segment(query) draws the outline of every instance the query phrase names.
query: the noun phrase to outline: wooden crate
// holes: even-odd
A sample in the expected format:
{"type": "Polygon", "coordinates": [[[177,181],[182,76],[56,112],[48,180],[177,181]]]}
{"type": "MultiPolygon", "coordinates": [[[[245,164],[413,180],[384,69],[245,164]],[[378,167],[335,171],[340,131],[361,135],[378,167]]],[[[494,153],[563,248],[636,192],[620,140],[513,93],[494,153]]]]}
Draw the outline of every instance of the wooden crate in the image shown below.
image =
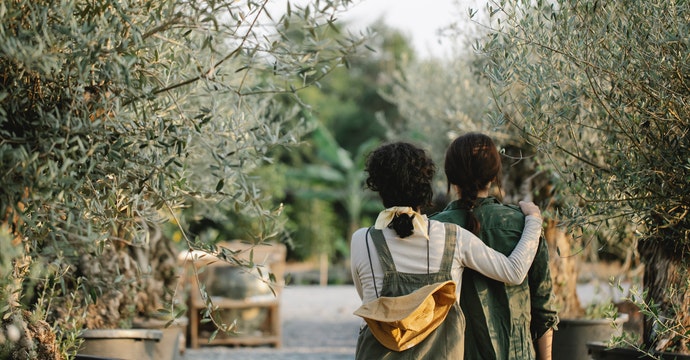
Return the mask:
{"type": "Polygon", "coordinates": [[[235,265],[218,260],[214,256],[198,251],[191,252],[185,251],[180,256],[180,260],[184,262],[187,269],[187,278],[189,285],[189,332],[190,346],[195,349],[202,345],[240,345],[245,346],[268,345],[276,347],[281,347],[281,326],[280,311],[281,295],[284,284],[284,279],[286,248],[283,244],[276,244],[254,245],[239,241],[220,243],[219,247],[224,247],[233,251],[239,251],[237,257],[247,260],[252,252],[252,259],[266,279],[269,273],[275,276],[276,282],[269,284],[275,293],[266,294],[239,299],[234,296],[219,296],[213,293],[214,288],[207,283],[214,281],[209,274],[219,273],[229,269],[219,269],[223,267],[235,267],[235,265]],[[200,281],[207,286],[207,293],[218,312],[228,324],[234,316],[239,317],[238,322],[240,333],[236,334],[225,334],[219,331],[213,340],[209,339],[216,327],[211,323],[201,323],[202,318],[201,314],[207,307],[200,290],[200,281]],[[256,328],[251,331],[244,331],[241,317],[245,314],[257,314],[260,322],[256,328]],[[195,268],[199,271],[202,267],[206,267],[199,275],[195,275],[195,268]]]}

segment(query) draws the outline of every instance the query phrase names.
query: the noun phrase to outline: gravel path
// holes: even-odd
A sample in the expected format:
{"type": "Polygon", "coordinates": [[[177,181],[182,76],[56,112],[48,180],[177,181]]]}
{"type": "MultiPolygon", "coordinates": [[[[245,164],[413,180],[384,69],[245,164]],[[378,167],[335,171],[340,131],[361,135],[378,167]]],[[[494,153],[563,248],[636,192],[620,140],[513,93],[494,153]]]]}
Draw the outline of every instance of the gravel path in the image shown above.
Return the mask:
{"type": "MultiPolygon", "coordinates": [[[[183,360],[219,360],[223,359],[242,360],[353,360],[354,356],[357,336],[361,319],[351,313],[361,304],[355,288],[351,286],[289,286],[283,290],[281,315],[283,347],[277,349],[270,347],[243,347],[203,346],[198,349],[187,349],[183,360]]],[[[608,299],[619,299],[621,295],[615,289],[604,283],[592,282],[578,286],[578,293],[583,304],[608,299]]]]}
{"type": "Polygon", "coordinates": [[[361,304],[354,286],[288,286],[283,290],[281,310],[283,347],[279,348],[265,347],[243,347],[203,346],[198,349],[187,349],[183,360],[218,360],[222,359],[245,360],[261,359],[268,360],[353,360],[360,319],[351,313],[361,304]]]}

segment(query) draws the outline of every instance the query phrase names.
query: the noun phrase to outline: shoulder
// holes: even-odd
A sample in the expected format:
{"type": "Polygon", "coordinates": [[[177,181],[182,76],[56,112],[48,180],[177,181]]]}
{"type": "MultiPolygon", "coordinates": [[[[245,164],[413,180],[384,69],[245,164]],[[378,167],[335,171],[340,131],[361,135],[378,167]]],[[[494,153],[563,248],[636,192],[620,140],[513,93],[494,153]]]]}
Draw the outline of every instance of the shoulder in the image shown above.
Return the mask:
{"type": "Polygon", "coordinates": [[[353,237],[360,236],[365,236],[369,228],[367,227],[357,229],[353,234],[353,237]]]}
{"type": "Polygon", "coordinates": [[[436,220],[432,220],[431,225],[431,229],[432,233],[447,235],[447,231],[455,231],[457,239],[461,239],[467,236],[474,236],[473,234],[461,226],[456,224],[452,222],[447,222],[436,220]]]}
{"type": "MultiPolygon", "coordinates": [[[[443,221],[436,219],[430,219],[430,225],[431,233],[432,237],[437,236],[438,238],[437,240],[441,243],[443,242],[448,232],[454,230],[456,234],[460,234],[463,231],[465,231],[465,229],[455,223],[443,221]]],[[[430,240],[433,242],[433,239],[430,240]]]]}
{"type": "Polygon", "coordinates": [[[448,221],[450,217],[449,211],[442,211],[433,214],[429,216],[429,219],[434,220],[441,222],[448,222],[448,221]]]}
{"type": "MultiPolygon", "coordinates": [[[[350,259],[352,266],[357,267],[363,266],[363,264],[368,264],[368,252],[366,246],[366,239],[368,228],[360,228],[353,233],[352,237],[350,253],[351,259],[350,259]]],[[[375,251],[373,245],[369,251],[370,252],[375,251]]]]}
{"type": "Polygon", "coordinates": [[[519,206],[510,204],[503,204],[499,202],[494,202],[492,203],[484,204],[477,208],[481,216],[491,217],[495,217],[499,216],[505,218],[524,221],[525,216],[519,206]]]}
{"type": "Polygon", "coordinates": [[[466,210],[462,209],[458,207],[456,202],[452,202],[442,211],[434,214],[429,217],[431,219],[443,222],[448,222],[452,223],[461,224],[461,226],[466,214],[466,210]]]}
{"type": "Polygon", "coordinates": [[[351,240],[352,247],[359,246],[364,243],[365,239],[366,239],[367,233],[369,228],[364,227],[366,228],[361,228],[355,231],[352,236],[352,242],[351,240]]]}

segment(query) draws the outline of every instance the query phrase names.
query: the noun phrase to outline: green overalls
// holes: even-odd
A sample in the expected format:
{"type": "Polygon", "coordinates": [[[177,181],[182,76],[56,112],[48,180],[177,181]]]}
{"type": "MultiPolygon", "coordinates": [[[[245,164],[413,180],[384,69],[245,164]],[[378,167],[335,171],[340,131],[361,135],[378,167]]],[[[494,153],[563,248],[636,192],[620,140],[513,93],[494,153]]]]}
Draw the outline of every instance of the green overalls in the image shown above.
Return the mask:
{"type": "MultiPolygon", "coordinates": [[[[361,330],[358,338],[355,358],[364,360],[387,359],[408,359],[412,360],[429,359],[447,359],[454,360],[463,358],[464,348],[464,336],[465,320],[457,301],[452,307],[443,323],[436,328],[426,339],[412,348],[399,352],[388,349],[379,343],[366,326],[361,330]]],[[[397,271],[392,257],[381,230],[370,229],[371,237],[377,251],[384,273],[383,285],[380,296],[399,296],[406,295],[424,286],[438,282],[452,280],[451,270],[456,243],[456,227],[451,224],[444,224],[446,229],[444,252],[439,272],[435,273],[419,274],[402,273],[397,271]]]]}

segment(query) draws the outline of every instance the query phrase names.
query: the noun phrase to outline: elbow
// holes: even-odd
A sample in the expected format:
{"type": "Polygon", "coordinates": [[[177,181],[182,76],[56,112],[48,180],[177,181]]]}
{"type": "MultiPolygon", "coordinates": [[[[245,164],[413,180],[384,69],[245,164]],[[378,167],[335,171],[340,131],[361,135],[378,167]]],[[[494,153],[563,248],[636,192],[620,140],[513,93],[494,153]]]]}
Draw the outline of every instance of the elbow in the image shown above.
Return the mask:
{"type": "Polygon", "coordinates": [[[527,274],[525,273],[523,274],[518,274],[515,276],[511,276],[511,278],[506,281],[506,284],[511,285],[519,285],[523,283],[525,279],[527,274]]]}
{"type": "Polygon", "coordinates": [[[511,285],[518,285],[522,282],[517,279],[511,279],[508,281],[506,281],[506,284],[511,285]]]}

